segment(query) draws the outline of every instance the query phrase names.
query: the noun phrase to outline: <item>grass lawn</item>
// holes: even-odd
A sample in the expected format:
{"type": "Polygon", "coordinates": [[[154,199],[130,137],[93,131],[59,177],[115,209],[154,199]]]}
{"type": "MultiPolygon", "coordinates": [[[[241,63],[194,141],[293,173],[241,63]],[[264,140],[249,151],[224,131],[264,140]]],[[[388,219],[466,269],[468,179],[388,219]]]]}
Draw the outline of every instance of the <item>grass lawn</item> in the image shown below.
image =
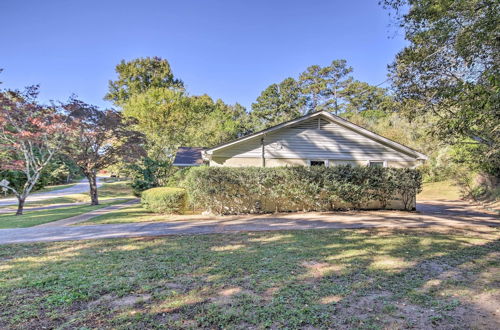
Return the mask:
{"type": "Polygon", "coordinates": [[[201,216],[200,211],[184,211],[182,215],[174,215],[153,213],[144,209],[140,204],[138,204],[127,207],[104,214],[91,219],[85,222],[77,224],[78,225],[110,224],[123,223],[148,222],[180,220],[180,219],[185,220],[187,216],[193,216],[189,219],[195,219],[199,216],[201,216]]]}
{"type": "Polygon", "coordinates": [[[171,216],[152,213],[146,210],[140,205],[135,205],[110,212],[91,219],[78,225],[110,224],[117,223],[147,222],[152,221],[165,221],[172,217],[171,216]]]}
{"type": "Polygon", "coordinates": [[[45,328],[115,328],[119,329],[154,328],[371,328],[499,328],[498,313],[500,297],[500,234],[498,229],[487,229],[435,233],[424,229],[400,231],[335,230],[291,231],[166,237],[162,238],[130,239],[6,245],[0,247],[0,328],[36,329],[45,328]]]}
{"type": "Polygon", "coordinates": [[[457,200],[461,199],[460,192],[459,188],[450,180],[445,181],[428,183],[423,183],[423,188],[421,193],[417,195],[417,201],[420,200],[457,200]]]}
{"type": "MultiPolygon", "coordinates": [[[[118,182],[106,183],[101,186],[98,190],[99,197],[99,201],[105,202],[111,199],[120,198],[136,198],[133,194],[130,186],[129,185],[129,181],[120,181],[118,182]]],[[[90,197],[88,193],[82,193],[80,194],[74,194],[40,201],[28,202],[25,205],[29,207],[45,206],[55,204],[65,204],[81,202],[90,202],[90,197]]],[[[18,207],[12,204],[12,206],[5,207],[15,209],[18,207]]]]}
{"type": "Polygon", "coordinates": [[[20,228],[29,227],[41,224],[63,219],[89,212],[97,209],[115,204],[124,202],[124,200],[119,200],[117,201],[113,201],[103,202],[99,205],[95,206],[87,205],[80,205],[68,207],[35,211],[25,211],[22,216],[14,216],[15,210],[11,211],[14,213],[0,214],[0,229],[13,228],[20,228]]]}

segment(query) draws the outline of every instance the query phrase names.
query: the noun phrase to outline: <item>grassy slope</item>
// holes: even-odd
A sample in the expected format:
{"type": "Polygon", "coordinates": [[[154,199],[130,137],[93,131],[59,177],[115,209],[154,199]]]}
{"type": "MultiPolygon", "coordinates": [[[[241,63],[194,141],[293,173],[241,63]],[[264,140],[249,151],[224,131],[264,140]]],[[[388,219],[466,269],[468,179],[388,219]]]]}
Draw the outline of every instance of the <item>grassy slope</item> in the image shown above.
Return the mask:
{"type": "Polygon", "coordinates": [[[423,183],[423,188],[421,193],[417,195],[417,200],[460,200],[460,193],[459,188],[450,180],[445,181],[428,183],[423,183]]]}
{"type": "MultiPolygon", "coordinates": [[[[135,198],[129,185],[129,181],[122,181],[120,182],[106,183],[98,189],[98,192],[100,201],[105,201],[110,199],[119,198],[135,198]]],[[[78,194],[68,195],[64,197],[59,197],[51,199],[41,201],[29,202],[26,203],[26,206],[33,207],[50,205],[55,204],[63,204],[81,202],[90,202],[90,198],[88,193],[82,193],[78,194]]],[[[11,206],[8,208],[16,208],[16,206],[11,206]]]]}
{"type": "MultiPolygon", "coordinates": [[[[11,228],[18,228],[34,226],[40,224],[63,219],[92,211],[96,209],[118,203],[123,203],[125,199],[133,198],[131,189],[126,182],[106,183],[98,190],[101,204],[100,206],[80,205],[62,208],[36,211],[25,211],[22,216],[17,216],[10,214],[0,214],[0,229],[11,228]],[[112,200],[116,198],[124,198],[121,200],[112,200]]],[[[57,198],[33,203],[26,203],[30,207],[64,203],[85,202],[90,202],[89,194],[76,194],[71,196],[57,198]]],[[[15,207],[12,207],[14,213],[15,207]]]]}
{"type": "Polygon", "coordinates": [[[178,218],[185,218],[186,215],[192,215],[192,219],[196,219],[196,216],[200,215],[200,211],[192,211],[188,210],[183,213],[182,216],[165,214],[157,214],[146,210],[140,205],[133,205],[125,208],[107,213],[91,219],[77,225],[109,224],[122,223],[147,222],[180,220],[178,218]]]}
{"type": "Polygon", "coordinates": [[[139,205],[134,205],[99,216],[78,225],[108,224],[121,223],[146,222],[157,221],[165,221],[169,220],[172,216],[152,213],[146,210],[139,205]]]}
{"type": "Polygon", "coordinates": [[[448,328],[495,327],[495,311],[500,293],[499,262],[500,247],[498,230],[486,228],[480,232],[429,233],[422,229],[402,232],[343,230],[292,231],[222,235],[181,236],[175,237],[29,244],[0,246],[0,328],[81,328],[152,328],[162,326],[168,328],[299,328],[309,326],[317,328],[424,328],[439,327],[448,328]]]}
{"type": "Polygon", "coordinates": [[[0,214],[0,229],[13,228],[24,228],[59,220],[82,214],[101,208],[115,204],[125,202],[122,200],[120,201],[116,201],[104,202],[97,206],[85,205],[81,205],[61,208],[36,211],[27,211],[21,216],[17,216],[12,213],[6,214],[0,214]]]}

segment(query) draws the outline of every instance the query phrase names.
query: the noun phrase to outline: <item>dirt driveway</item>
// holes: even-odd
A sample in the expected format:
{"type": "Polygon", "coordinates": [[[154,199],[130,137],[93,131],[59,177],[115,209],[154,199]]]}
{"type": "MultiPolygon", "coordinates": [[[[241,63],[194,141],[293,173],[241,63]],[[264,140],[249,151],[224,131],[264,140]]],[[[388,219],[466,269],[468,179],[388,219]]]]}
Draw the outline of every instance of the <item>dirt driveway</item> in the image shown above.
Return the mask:
{"type": "Polygon", "coordinates": [[[486,226],[500,226],[500,220],[497,214],[483,210],[460,201],[420,201],[416,212],[384,211],[369,211],[292,213],[259,215],[209,217],[205,216],[180,216],[171,221],[165,222],[151,222],[78,226],[70,226],[38,227],[0,230],[0,244],[31,242],[92,239],[190,234],[202,234],[249,231],[297,230],[310,229],[394,228],[423,227],[436,227],[461,228],[468,227],[474,230],[480,230],[486,226]]]}

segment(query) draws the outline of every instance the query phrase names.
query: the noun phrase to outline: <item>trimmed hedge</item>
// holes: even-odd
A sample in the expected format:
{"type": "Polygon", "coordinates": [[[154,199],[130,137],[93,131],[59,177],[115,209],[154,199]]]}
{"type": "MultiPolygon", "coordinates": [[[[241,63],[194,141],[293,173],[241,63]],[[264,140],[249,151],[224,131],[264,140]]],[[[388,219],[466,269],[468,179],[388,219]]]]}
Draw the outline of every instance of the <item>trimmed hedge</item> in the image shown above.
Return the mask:
{"type": "Polygon", "coordinates": [[[273,167],[269,168],[251,167],[236,168],[224,167],[201,167],[191,169],[183,183],[188,193],[190,203],[196,208],[209,210],[218,214],[233,214],[256,213],[274,211],[278,212],[293,211],[323,211],[344,208],[357,208],[366,207],[370,201],[377,201],[384,209],[390,201],[398,198],[402,200],[405,209],[410,210],[413,206],[413,201],[417,193],[421,191],[421,175],[418,170],[405,168],[353,167],[347,165],[327,168],[323,167],[273,167]]]}
{"type": "Polygon", "coordinates": [[[153,188],[143,191],[141,195],[141,203],[144,208],[150,211],[157,213],[170,214],[177,213],[181,213],[186,207],[187,200],[186,193],[185,189],[180,188],[166,187],[156,187],[158,188],[153,188]]]}

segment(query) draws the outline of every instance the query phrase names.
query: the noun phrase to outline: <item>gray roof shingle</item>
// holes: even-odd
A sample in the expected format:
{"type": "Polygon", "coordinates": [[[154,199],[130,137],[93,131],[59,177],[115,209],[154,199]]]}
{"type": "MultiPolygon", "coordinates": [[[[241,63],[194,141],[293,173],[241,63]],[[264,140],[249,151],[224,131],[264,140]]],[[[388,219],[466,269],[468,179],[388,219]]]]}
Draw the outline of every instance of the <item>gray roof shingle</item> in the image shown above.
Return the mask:
{"type": "Polygon", "coordinates": [[[202,152],[205,149],[201,147],[179,147],[177,151],[176,156],[173,163],[173,166],[198,166],[203,165],[202,152]]]}

